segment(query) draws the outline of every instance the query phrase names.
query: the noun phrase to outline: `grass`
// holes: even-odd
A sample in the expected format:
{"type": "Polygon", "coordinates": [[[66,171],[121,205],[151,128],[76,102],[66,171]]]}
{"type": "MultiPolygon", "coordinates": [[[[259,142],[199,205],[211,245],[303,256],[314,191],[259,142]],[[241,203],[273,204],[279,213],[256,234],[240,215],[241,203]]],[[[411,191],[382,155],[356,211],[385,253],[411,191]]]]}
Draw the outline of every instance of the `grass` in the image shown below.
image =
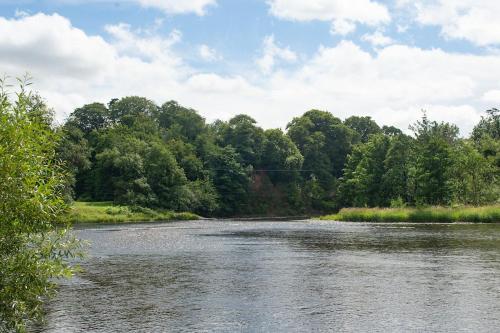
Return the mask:
{"type": "Polygon", "coordinates": [[[74,202],[68,214],[68,219],[73,223],[109,223],[132,222],[163,221],[186,220],[195,220],[200,217],[192,213],[185,212],[159,211],[146,208],[134,208],[127,206],[121,206],[115,205],[111,202],[74,202]]]}
{"type": "Polygon", "coordinates": [[[410,208],[343,208],[339,213],[320,217],[319,219],[324,220],[364,222],[479,222],[483,223],[500,222],[500,205],[490,205],[492,206],[474,207],[460,207],[456,208],[442,207],[410,208]]]}

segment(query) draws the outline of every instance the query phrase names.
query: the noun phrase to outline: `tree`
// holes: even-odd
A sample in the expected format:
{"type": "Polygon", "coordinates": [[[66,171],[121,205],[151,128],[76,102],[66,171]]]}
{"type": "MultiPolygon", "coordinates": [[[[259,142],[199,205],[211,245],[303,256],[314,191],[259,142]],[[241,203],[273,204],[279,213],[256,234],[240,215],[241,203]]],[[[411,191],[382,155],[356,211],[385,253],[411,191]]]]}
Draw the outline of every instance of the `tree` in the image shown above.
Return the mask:
{"type": "Polygon", "coordinates": [[[92,103],[76,109],[70,116],[66,124],[67,129],[70,130],[77,129],[83,132],[84,135],[87,136],[93,131],[95,131],[106,128],[110,122],[110,116],[109,111],[106,106],[100,103],[92,103]]]}
{"type": "Polygon", "coordinates": [[[263,130],[255,125],[256,121],[252,118],[246,115],[237,115],[219,127],[219,140],[222,146],[232,146],[241,158],[240,162],[245,166],[252,166],[254,169],[260,165],[262,152],[265,138],[263,130]]]}
{"type": "Polygon", "coordinates": [[[133,122],[138,118],[151,117],[158,115],[158,106],[153,102],[143,97],[133,96],[127,97],[117,100],[111,101],[109,110],[110,116],[111,121],[115,123],[120,123],[129,125],[133,122]]]}
{"type": "Polygon", "coordinates": [[[430,121],[424,113],[422,120],[418,121],[411,127],[416,137],[415,146],[415,158],[414,162],[415,172],[415,199],[417,203],[430,204],[436,205],[449,203],[452,191],[449,187],[449,182],[451,162],[451,148],[457,139],[458,133],[458,128],[454,125],[446,123],[438,123],[434,121],[430,121]]]}
{"type": "Polygon", "coordinates": [[[382,133],[388,136],[397,136],[403,134],[403,132],[399,129],[393,126],[388,126],[384,125],[382,128],[382,133]]]}
{"type": "Polygon", "coordinates": [[[367,142],[355,146],[353,153],[349,159],[346,166],[344,176],[342,179],[341,194],[347,204],[359,207],[368,206],[387,206],[388,200],[384,193],[382,182],[385,172],[385,167],[384,162],[389,148],[390,140],[387,136],[377,134],[371,136],[367,142]]]}
{"type": "Polygon", "coordinates": [[[454,201],[466,204],[472,204],[476,205],[494,202],[500,195],[498,180],[498,171],[492,163],[475,148],[472,142],[465,140],[460,140],[454,147],[452,151],[452,160],[450,186],[453,191],[454,201]]]}
{"type": "Polygon", "coordinates": [[[22,85],[15,101],[9,100],[7,92],[0,88],[0,283],[0,332],[11,331],[25,332],[27,322],[39,320],[43,317],[42,303],[45,298],[55,294],[55,278],[70,277],[74,270],[67,260],[78,253],[78,243],[67,236],[68,225],[62,224],[62,218],[67,208],[63,195],[65,180],[62,166],[57,162],[55,149],[59,138],[42,118],[31,116],[35,114],[43,114],[43,106],[32,103],[32,95],[26,91],[26,85],[22,85]]]}
{"type": "Polygon", "coordinates": [[[160,127],[167,130],[167,137],[181,139],[188,142],[193,142],[198,136],[204,132],[206,126],[205,123],[205,119],[200,116],[195,110],[183,107],[174,101],[170,101],[163,104],[159,110],[157,117],[160,127]]]}
{"type": "Polygon", "coordinates": [[[287,125],[288,135],[299,149],[304,158],[303,169],[308,170],[312,170],[307,173],[303,173],[305,180],[304,190],[309,189],[314,189],[314,195],[310,194],[305,194],[305,198],[310,198],[312,208],[318,210],[332,210],[335,206],[335,200],[337,183],[337,179],[342,176],[347,157],[351,152],[356,135],[355,131],[349,128],[329,112],[317,110],[310,110],[300,117],[295,118],[287,125]]]}
{"type": "Polygon", "coordinates": [[[404,203],[411,203],[413,199],[411,193],[411,166],[413,155],[413,149],[414,141],[410,136],[402,134],[392,136],[388,150],[384,161],[385,173],[382,180],[382,187],[384,192],[384,196],[389,200],[396,200],[400,198],[404,203]]]}
{"type": "Polygon", "coordinates": [[[372,135],[381,133],[381,130],[377,123],[370,118],[372,117],[366,116],[362,117],[356,116],[351,116],[344,121],[345,125],[355,131],[358,135],[360,141],[364,143],[368,141],[369,137],[372,135]]]}
{"type": "Polygon", "coordinates": [[[474,128],[471,137],[475,146],[492,164],[496,166],[496,170],[497,177],[500,177],[500,126],[500,110],[496,109],[487,110],[487,117],[483,116],[478,124],[474,128]]]}
{"type": "Polygon", "coordinates": [[[67,173],[67,178],[68,180],[66,194],[69,201],[75,196],[78,197],[83,193],[88,190],[87,187],[85,174],[92,168],[91,155],[91,147],[83,132],[70,123],[67,123],[58,130],[61,138],[57,147],[57,158],[64,162],[67,173]]]}
{"type": "Polygon", "coordinates": [[[292,140],[279,129],[271,129],[265,131],[265,142],[262,157],[262,168],[268,171],[269,176],[274,183],[279,182],[296,181],[303,163],[304,159],[302,155],[292,140]]]}
{"type": "Polygon", "coordinates": [[[226,216],[233,216],[242,213],[247,203],[249,187],[249,178],[247,172],[239,162],[239,157],[233,147],[228,146],[223,148],[217,147],[212,148],[208,161],[209,169],[211,173],[211,178],[216,189],[220,200],[218,214],[226,216]]]}
{"type": "Polygon", "coordinates": [[[179,165],[183,170],[188,180],[193,181],[201,179],[205,179],[208,173],[204,168],[203,162],[197,155],[195,146],[179,139],[170,139],[166,144],[171,152],[174,154],[176,160],[179,165]]]}
{"type": "Polygon", "coordinates": [[[477,142],[486,136],[488,136],[496,140],[500,140],[500,110],[494,108],[486,111],[487,115],[486,117],[482,116],[480,121],[474,128],[472,134],[472,138],[477,142]]]}
{"type": "Polygon", "coordinates": [[[186,188],[187,180],[183,170],[177,163],[173,154],[167,149],[166,145],[159,143],[153,143],[148,148],[144,161],[144,168],[147,181],[156,198],[155,206],[180,211],[191,209],[190,199],[186,188]]]}
{"type": "Polygon", "coordinates": [[[301,117],[295,118],[287,126],[289,136],[299,149],[304,157],[304,169],[313,169],[321,182],[323,177],[318,174],[323,170],[330,175],[325,178],[337,178],[341,176],[348,155],[351,151],[355,138],[356,133],[341,122],[341,120],[335,117],[330,112],[315,110],[310,110],[301,117]],[[325,163],[324,167],[315,167],[319,157],[321,164],[325,163]]]}

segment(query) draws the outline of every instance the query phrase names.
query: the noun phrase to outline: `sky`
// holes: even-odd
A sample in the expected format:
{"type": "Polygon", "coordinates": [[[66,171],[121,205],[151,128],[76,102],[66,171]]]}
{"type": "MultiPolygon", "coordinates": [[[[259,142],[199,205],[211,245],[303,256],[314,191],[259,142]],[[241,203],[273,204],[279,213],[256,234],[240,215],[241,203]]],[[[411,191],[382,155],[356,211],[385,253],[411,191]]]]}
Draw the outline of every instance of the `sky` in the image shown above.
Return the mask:
{"type": "Polygon", "coordinates": [[[496,14],[500,12],[500,1],[484,0],[175,0],[0,0],[0,74],[13,78],[29,73],[33,79],[34,87],[55,110],[60,123],[77,107],[96,101],[106,103],[112,99],[134,95],[147,97],[159,104],[172,100],[197,110],[208,121],[225,120],[242,113],[250,115],[264,128],[284,128],[291,119],[311,109],[325,110],[342,119],[352,115],[370,116],[382,125],[393,125],[405,130],[426,111],[431,119],[456,123],[466,136],[485,110],[500,105],[500,23],[496,14]]]}

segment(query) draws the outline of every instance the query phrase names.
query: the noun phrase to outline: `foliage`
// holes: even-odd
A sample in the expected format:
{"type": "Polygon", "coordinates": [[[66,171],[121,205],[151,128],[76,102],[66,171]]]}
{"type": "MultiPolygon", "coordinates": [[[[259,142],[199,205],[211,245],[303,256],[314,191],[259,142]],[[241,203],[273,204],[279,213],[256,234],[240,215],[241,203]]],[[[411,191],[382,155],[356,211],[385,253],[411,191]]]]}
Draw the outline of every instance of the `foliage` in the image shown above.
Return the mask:
{"type": "Polygon", "coordinates": [[[13,102],[1,84],[0,101],[0,283],[0,331],[14,331],[23,332],[28,322],[42,319],[43,311],[42,307],[43,299],[55,293],[55,279],[71,276],[75,269],[68,264],[68,259],[78,254],[79,243],[68,234],[66,225],[59,223],[67,208],[63,197],[66,179],[62,168],[56,159],[56,145],[59,139],[58,135],[52,130],[50,116],[40,99],[28,92],[24,83],[13,102]]]}
{"type": "Polygon", "coordinates": [[[228,216],[258,214],[296,214],[331,211],[347,206],[386,207],[401,200],[403,205],[489,204],[497,201],[500,194],[500,141],[497,130],[499,113],[496,109],[490,110],[475,128],[471,139],[459,139],[457,126],[431,121],[425,116],[410,127],[414,135],[407,135],[394,126],[380,126],[369,117],[352,116],[343,121],[326,111],[310,110],[290,121],[286,131],[260,128],[254,119],[246,115],[238,115],[226,121],[217,120],[210,124],[194,110],[170,100],[160,106],[145,98],[133,96],[112,100],[107,106],[97,103],[89,104],[75,110],[60,131],[65,136],[58,149],[59,157],[65,161],[71,176],[67,183],[72,185],[75,199],[97,201],[112,201],[116,204],[182,211],[191,211],[207,216],[228,216]]]}
{"type": "Polygon", "coordinates": [[[355,116],[351,116],[344,121],[344,124],[356,132],[358,136],[360,141],[364,143],[368,141],[371,135],[378,134],[382,133],[382,131],[378,124],[369,117],[368,116],[364,117],[355,116]]]}

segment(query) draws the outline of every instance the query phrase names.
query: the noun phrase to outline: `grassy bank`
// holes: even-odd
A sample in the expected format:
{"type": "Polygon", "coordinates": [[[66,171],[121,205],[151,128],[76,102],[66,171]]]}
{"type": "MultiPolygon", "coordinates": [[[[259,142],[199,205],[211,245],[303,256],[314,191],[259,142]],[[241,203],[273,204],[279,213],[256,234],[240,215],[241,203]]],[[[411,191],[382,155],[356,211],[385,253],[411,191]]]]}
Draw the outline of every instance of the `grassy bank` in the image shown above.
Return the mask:
{"type": "Polygon", "coordinates": [[[438,207],[416,208],[344,208],[337,214],[329,215],[320,217],[321,220],[347,221],[360,222],[500,222],[500,205],[492,205],[494,206],[474,207],[462,207],[456,208],[438,207]]]}
{"type": "Polygon", "coordinates": [[[134,208],[127,206],[117,206],[110,202],[75,202],[72,206],[67,218],[73,223],[117,223],[122,222],[157,221],[191,220],[199,219],[199,216],[192,213],[183,212],[179,213],[170,211],[160,211],[143,208],[134,208]]]}

